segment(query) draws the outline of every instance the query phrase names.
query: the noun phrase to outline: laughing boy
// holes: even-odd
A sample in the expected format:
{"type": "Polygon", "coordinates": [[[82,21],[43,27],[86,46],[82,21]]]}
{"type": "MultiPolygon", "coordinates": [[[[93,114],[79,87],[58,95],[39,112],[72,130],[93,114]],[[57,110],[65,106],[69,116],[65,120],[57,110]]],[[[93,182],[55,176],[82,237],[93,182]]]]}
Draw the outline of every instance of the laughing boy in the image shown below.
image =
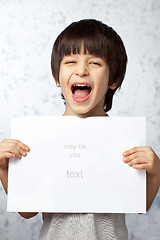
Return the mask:
{"type": "MultiPolygon", "coordinates": [[[[77,116],[83,118],[94,116],[108,116],[107,112],[111,109],[113,96],[117,89],[121,87],[126,71],[127,57],[124,45],[119,35],[110,27],[97,20],[91,19],[85,19],[71,24],[58,36],[54,44],[52,52],[51,61],[52,74],[58,87],[61,87],[62,93],[62,97],[65,102],[65,107],[64,116],[77,116]]],[[[44,222],[40,234],[40,240],[74,240],[78,239],[89,240],[107,240],[109,239],[124,240],[128,239],[127,229],[125,223],[125,215],[112,213],[100,214],[99,213],[93,214],[72,213],[68,214],[56,213],[44,213],[43,218],[44,222]]],[[[147,210],[149,209],[157,193],[160,182],[160,160],[150,146],[135,146],[134,148],[127,150],[123,154],[123,161],[135,169],[147,171],[147,210]]],[[[18,140],[6,139],[0,143],[0,178],[6,192],[7,192],[8,163],[9,159],[15,156],[19,158],[26,155],[29,147],[18,140]]],[[[34,216],[38,213],[19,213],[25,218],[29,218],[34,216]]]]}

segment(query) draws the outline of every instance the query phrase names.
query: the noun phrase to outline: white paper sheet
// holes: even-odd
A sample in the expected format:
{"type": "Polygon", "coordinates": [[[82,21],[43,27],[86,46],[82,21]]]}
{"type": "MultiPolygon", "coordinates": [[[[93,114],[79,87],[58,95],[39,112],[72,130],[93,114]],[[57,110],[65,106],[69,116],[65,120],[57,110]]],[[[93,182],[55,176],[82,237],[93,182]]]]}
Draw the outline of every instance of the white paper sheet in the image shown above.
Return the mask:
{"type": "Polygon", "coordinates": [[[9,169],[7,210],[19,212],[96,212],[129,213],[146,212],[146,172],[134,169],[130,167],[122,161],[124,151],[136,146],[142,146],[146,144],[146,129],[145,118],[139,117],[92,117],[83,119],[76,117],[31,117],[17,118],[13,119],[12,124],[11,138],[18,139],[26,144],[30,147],[30,151],[27,156],[20,159],[15,158],[10,160],[9,169]]]}

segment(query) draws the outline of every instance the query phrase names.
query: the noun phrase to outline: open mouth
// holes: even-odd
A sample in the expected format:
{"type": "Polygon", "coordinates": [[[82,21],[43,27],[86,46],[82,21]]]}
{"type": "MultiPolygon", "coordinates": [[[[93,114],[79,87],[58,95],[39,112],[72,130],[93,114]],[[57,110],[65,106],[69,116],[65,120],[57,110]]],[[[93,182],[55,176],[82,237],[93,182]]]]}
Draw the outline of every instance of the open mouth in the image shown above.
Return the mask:
{"type": "Polygon", "coordinates": [[[89,96],[90,97],[92,89],[90,85],[85,83],[76,83],[78,84],[73,84],[71,88],[72,94],[73,99],[78,102],[83,102],[87,100],[88,100],[89,96]]]}

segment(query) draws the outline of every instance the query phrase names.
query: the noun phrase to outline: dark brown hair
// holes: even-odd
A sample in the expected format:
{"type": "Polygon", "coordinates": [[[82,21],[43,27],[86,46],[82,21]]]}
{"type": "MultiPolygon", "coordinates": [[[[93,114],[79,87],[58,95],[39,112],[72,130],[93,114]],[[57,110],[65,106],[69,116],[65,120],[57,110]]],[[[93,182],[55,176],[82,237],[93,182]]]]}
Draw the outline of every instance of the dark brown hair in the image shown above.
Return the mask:
{"type": "MultiPolygon", "coordinates": [[[[103,58],[107,63],[109,67],[110,72],[109,81],[108,85],[117,84],[115,89],[113,90],[109,88],[106,94],[104,105],[104,111],[106,112],[110,110],[112,106],[112,102],[113,96],[117,89],[120,88],[124,78],[126,70],[127,61],[127,57],[125,48],[123,42],[120,37],[115,31],[114,29],[108,26],[100,21],[93,19],[86,19],[74,22],[64,29],[61,33],[57,38],[53,46],[51,58],[51,65],[52,73],[56,81],[59,82],[59,76],[60,64],[64,56],[72,54],[76,54],[80,52],[83,43],[84,54],[88,53],[95,56],[103,58]]],[[[63,93],[62,95],[64,100],[63,93]]]]}

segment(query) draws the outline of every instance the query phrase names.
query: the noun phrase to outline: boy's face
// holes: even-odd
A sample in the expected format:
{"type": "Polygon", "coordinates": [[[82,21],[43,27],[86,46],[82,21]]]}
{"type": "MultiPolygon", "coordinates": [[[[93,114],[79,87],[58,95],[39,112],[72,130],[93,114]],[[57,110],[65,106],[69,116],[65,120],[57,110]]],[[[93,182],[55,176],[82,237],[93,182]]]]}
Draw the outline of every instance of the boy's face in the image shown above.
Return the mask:
{"type": "MultiPolygon", "coordinates": [[[[64,56],[61,62],[60,67],[59,79],[60,85],[57,82],[57,86],[60,86],[66,102],[66,107],[64,115],[72,115],[81,117],[98,116],[106,116],[103,108],[105,96],[107,91],[109,87],[108,85],[109,77],[109,68],[107,63],[101,58],[88,54],[83,55],[83,51],[81,51],[80,54],[75,54],[67,56],[64,56]]],[[[110,86],[113,90],[116,86],[110,86]]]]}

